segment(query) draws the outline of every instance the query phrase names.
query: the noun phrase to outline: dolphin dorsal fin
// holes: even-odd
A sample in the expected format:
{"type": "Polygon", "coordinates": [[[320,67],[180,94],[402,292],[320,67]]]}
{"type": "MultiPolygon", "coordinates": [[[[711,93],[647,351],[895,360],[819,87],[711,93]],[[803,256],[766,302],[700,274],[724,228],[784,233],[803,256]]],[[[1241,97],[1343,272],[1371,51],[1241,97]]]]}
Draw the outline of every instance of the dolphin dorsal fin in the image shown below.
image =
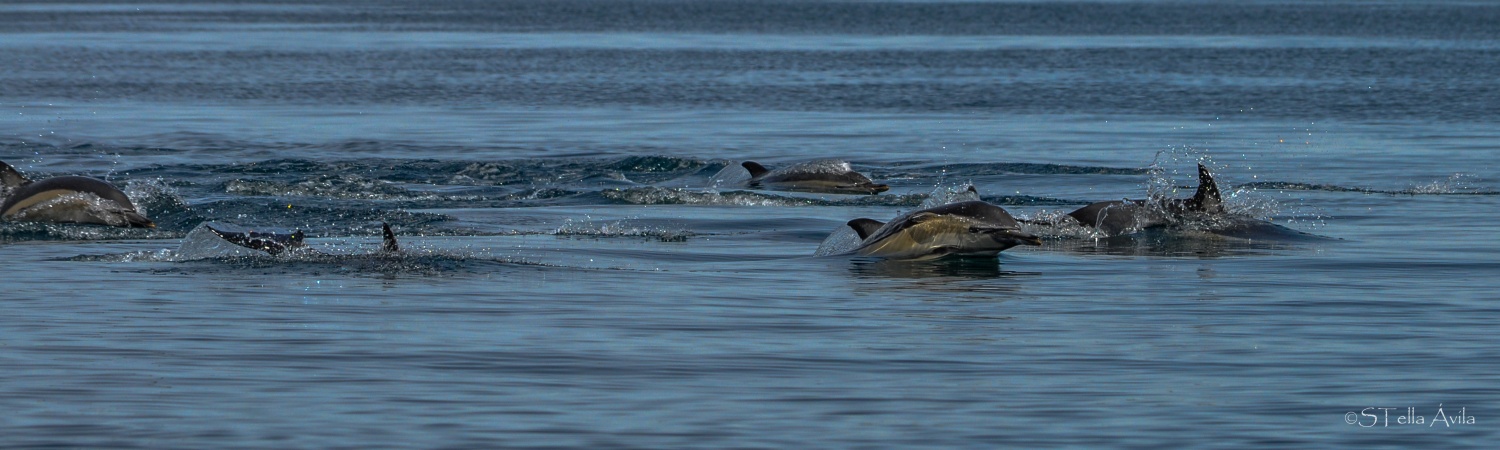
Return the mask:
{"type": "Polygon", "coordinates": [[[30,183],[31,181],[7,163],[0,161],[0,188],[7,189],[11,189],[25,185],[30,183]]]}
{"type": "Polygon", "coordinates": [[[866,218],[859,218],[848,221],[847,225],[855,231],[861,240],[866,239],[885,224],[877,220],[866,218]]]}
{"type": "Polygon", "coordinates": [[[1222,200],[1221,193],[1212,175],[1204,164],[1198,163],[1199,186],[1189,204],[1190,209],[1207,212],[1217,212],[1222,210],[1222,200]]]}
{"type": "Polygon", "coordinates": [[[383,243],[382,250],[386,252],[397,252],[400,250],[394,233],[388,223],[382,222],[383,234],[383,243]]]}
{"type": "Polygon", "coordinates": [[[748,171],[752,178],[758,178],[764,176],[771,171],[758,163],[751,161],[744,161],[741,165],[748,171]]]}

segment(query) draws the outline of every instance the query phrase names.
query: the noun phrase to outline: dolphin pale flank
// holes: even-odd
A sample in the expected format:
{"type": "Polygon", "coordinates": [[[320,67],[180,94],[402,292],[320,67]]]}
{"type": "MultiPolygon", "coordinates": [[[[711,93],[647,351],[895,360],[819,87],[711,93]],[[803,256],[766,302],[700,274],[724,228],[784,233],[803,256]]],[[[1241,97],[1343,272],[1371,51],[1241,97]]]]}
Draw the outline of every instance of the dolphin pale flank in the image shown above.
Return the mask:
{"type": "Polygon", "coordinates": [[[746,161],[741,164],[749,173],[751,177],[748,186],[783,190],[828,193],[861,194],[875,194],[889,190],[889,186],[875,183],[865,176],[853,170],[848,162],[833,160],[819,160],[795,165],[775,170],[771,170],[753,161],[746,161]]]}
{"type": "MultiPolygon", "coordinates": [[[[206,228],[225,241],[247,248],[266,252],[271,255],[277,255],[290,251],[295,251],[306,248],[305,239],[305,233],[299,230],[289,233],[276,233],[249,231],[243,232],[233,232],[218,229],[205,224],[206,228]]],[[[388,224],[382,222],[383,239],[381,251],[387,253],[399,252],[400,248],[394,233],[388,224]]]]}
{"type": "Polygon", "coordinates": [[[155,227],[154,223],[139,212],[128,197],[120,190],[107,182],[90,177],[74,176],[55,177],[33,182],[4,162],[0,162],[0,183],[4,186],[5,200],[0,209],[0,218],[9,221],[25,221],[98,224],[123,227],[155,227]]]}
{"type": "Polygon", "coordinates": [[[1212,175],[1202,163],[1198,164],[1199,186],[1193,197],[1185,199],[1165,199],[1154,202],[1142,201],[1116,201],[1096,202],[1067,214],[1082,225],[1095,228],[1106,234],[1113,235],[1170,224],[1183,214],[1192,213],[1214,214],[1223,212],[1221,193],[1212,175]]]}
{"type": "Polygon", "coordinates": [[[931,259],[951,255],[992,256],[1017,245],[1040,245],[1041,241],[1037,236],[1021,231],[1019,223],[1003,208],[981,201],[964,201],[911,212],[885,223],[866,218],[853,219],[847,223],[861,238],[861,243],[853,252],[858,255],[896,259],[931,259]]]}

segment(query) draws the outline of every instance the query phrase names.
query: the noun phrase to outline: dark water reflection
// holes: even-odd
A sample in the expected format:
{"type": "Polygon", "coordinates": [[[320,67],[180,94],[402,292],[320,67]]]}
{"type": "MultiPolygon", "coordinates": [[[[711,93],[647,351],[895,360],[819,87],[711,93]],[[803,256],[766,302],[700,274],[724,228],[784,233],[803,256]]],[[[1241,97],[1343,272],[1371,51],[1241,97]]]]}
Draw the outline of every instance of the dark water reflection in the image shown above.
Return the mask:
{"type": "Polygon", "coordinates": [[[1002,263],[996,257],[964,257],[960,258],[944,258],[926,261],[909,261],[854,258],[849,262],[849,273],[857,277],[896,278],[909,278],[913,279],[934,278],[984,279],[1007,278],[1021,278],[1037,274],[1034,273],[1002,270],[1002,263]]]}

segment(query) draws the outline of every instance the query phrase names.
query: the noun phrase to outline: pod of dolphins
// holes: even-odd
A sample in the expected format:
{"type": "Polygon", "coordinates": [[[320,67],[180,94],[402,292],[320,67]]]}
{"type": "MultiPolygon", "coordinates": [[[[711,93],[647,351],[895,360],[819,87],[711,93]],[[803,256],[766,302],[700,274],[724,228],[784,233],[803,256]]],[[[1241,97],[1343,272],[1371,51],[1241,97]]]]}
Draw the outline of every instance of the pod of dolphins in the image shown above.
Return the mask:
{"type": "MultiPolygon", "coordinates": [[[[905,213],[887,222],[857,217],[846,224],[861,238],[852,255],[901,260],[922,260],[953,256],[992,256],[1018,245],[1042,245],[1041,238],[1021,230],[1021,223],[1000,206],[971,199],[905,213]]],[[[155,227],[154,223],[138,211],[126,194],[104,180],[80,176],[60,176],[33,182],[5,162],[0,162],[0,196],[5,200],[0,208],[0,220],[95,224],[122,227],[155,227]]],[[[1105,201],[1093,203],[1066,214],[1078,224],[1108,235],[1168,225],[1189,214],[1215,214],[1224,212],[1220,191],[1210,171],[1202,164],[1198,165],[1199,185],[1192,198],[1145,201],[1105,201]]],[[[772,170],[750,160],[741,165],[750,173],[749,187],[811,192],[851,194],[876,194],[890,189],[853,170],[847,162],[826,160],[772,170]]],[[[306,248],[302,231],[289,233],[236,232],[224,231],[208,226],[215,236],[237,245],[275,255],[306,248]]],[[[389,224],[382,224],[384,237],[382,252],[398,252],[400,247],[389,224]]]]}

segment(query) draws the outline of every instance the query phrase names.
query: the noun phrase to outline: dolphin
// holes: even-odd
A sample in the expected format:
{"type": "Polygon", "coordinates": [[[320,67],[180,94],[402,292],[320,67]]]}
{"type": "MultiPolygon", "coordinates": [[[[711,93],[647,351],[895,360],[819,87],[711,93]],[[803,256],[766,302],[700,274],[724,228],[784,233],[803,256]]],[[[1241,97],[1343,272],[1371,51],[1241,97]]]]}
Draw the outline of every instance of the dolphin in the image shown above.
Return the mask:
{"type": "Polygon", "coordinates": [[[1019,223],[1003,208],[981,201],[963,201],[915,211],[898,217],[888,223],[866,218],[853,219],[847,223],[861,238],[861,244],[852,252],[862,256],[918,260],[933,259],[951,255],[974,256],[992,256],[1017,245],[1041,245],[1041,241],[1037,236],[1021,231],[1019,223]]]}
{"type": "Polygon", "coordinates": [[[155,227],[154,222],[138,212],[126,194],[107,182],[94,178],[78,176],[67,176],[55,177],[33,182],[4,162],[0,162],[0,183],[4,188],[5,198],[0,210],[0,219],[12,221],[28,221],[99,224],[122,227],[155,227]]]}
{"type": "MultiPolygon", "coordinates": [[[[250,231],[242,232],[233,232],[220,230],[211,226],[204,226],[219,237],[231,243],[247,248],[263,251],[271,255],[277,255],[290,251],[298,251],[305,248],[305,233],[300,230],[289,233],[274,233],[250,231]]],[[[399,252],[399,245],[395,235],[387,223],[382,222],[383,234],[382,252],[390,253],[399,252]]]]}
{"type": "Polygon", "coordinates": [[[1109,235],[1114,235],[1134,230],[1150,228],[1168,225],[1185,214],[1192,213],[1218,214],[1224,211],[1220,189],[1206,166],[1200,163],[1198,167],[1199,185],[1192,198],[1159,200],[1152,203],[1142,200],[1103,201],[1090,204],[1067,214],[1083,226],[1093,227],[1109,235]]]}
{"type": "Polygon", "coordinates": [[[751,178],[747,185],[751,187],[767,187],[784,190],[826,193],[867,194],[876,194],[889,190],[889,185],[875,183],[865,176],[853,170],[847,162],[835,160],[821,160],[791,166],[773,171],[753,161],[746,161],[741,164],[749,173],[751,178]]]}

